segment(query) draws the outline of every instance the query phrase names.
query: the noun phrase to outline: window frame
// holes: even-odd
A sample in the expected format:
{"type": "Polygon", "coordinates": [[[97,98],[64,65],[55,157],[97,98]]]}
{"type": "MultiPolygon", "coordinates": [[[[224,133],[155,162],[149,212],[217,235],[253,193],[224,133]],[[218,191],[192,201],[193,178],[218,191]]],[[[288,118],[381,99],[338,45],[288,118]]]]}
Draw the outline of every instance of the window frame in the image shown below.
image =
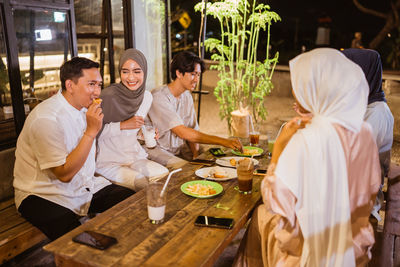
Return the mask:
{"type": "Polygon", "coordinates": [[[73,0],[70,0],[66,3],[54,3],[29,0],[0,0],[0,19],[2,20],[2,24],[5,40],[8,73],[9,77],[10,90],[13,112],[13,116],[16,134],[16,138],[0,143],[0,150],[1,150],[15,146],[18,137],[23,127],[26,118],[23,99],[23,93],[21,80],[20,69],[18,54],[17,40],[14,22],[13,9],[46,10],[57,10],[66,12],[69,40],[69,51],[72,57],[77,56],[77,44],[74,9],[74,4],[73,0]]]}

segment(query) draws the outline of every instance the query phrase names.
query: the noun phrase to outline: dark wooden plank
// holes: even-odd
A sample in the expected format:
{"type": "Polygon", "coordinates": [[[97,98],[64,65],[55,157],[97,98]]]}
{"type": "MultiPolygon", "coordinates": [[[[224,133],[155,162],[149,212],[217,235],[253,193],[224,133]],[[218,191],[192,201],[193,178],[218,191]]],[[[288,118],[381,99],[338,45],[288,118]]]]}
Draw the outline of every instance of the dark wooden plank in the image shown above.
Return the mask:
{"type": "Polygon", "coordinates": [[[395,239],[394,245],[393,258],[393,265],[391,266],[400,266],[400,236],[396,236],[395,239]]]}
{"type": "Polygon", "coordinates": [[[0,211],[0,233],[2,233],[26,221],[26,220],[19,215],[14,205],[13,205],[0,211]]]}
{"type": "MultiPolygon", "coordinates": [[[[91,259],[97,260],[103,264],[108,265],[112,264],[114,258],[119,259],[122,255],[141,242],[158,227],[149,223],[147,218],[146,201],[144,192],[139,192],[119,205],[124,205],[125,208],[118,213],[110,216],[108,211],[98,216],[81,227],[81,231],[86,229],[97,230],[103,233],[115,236],[119,242],[117,245],[109,249],[107,255],[94,251],[90,251],[91,255],[91,259]],[[134,240],[130,237],[135,236],[134,240]]],[[[182,172],[181,176],[171,181],[171,185],[167,193],[168,202],[166,213],[166,221],[169,221],[171,217],[175,216],[177,212],[181,211],[185,206],[194,201],[201,204],[194,209],[198,211],[199,207],[207,208],[210,201],[216,201],[215,199],[211,200],[201,200],[189,197],[180,192],[181,179],[186,180],[192,178],[193,171],[191,165],[182,172]],[[179,189],[180,194],[173,194],[171,193],[179,189]]],[[[72,232],[66,241],[58,240],[44,248],[50,251],[63,249],[63,255],[78,260],[87,258],[83,245],[73,244],[71,240],[72,232]],[[67,246],[64,245],[67,241],[67,246]]],[[[72,234],[77,234],[77,231],[72,234]]]]}
{"type": "MultiPolygon", "coordinates": [[[[180,192],[180,186],[187,181],[200,179],[194,175],[194,171],[200,167],[196,165],[186,164],[181,172],[173,176],[168,188],[165,221],[162,225],[153,225],[148,221],[145,191],[141,191],[112,208],[55,241],[45,246],[46,251],[54,252],[58,266],[71,266],[75,263],[98,266],[146,266],[163,265],[186,266],[210,266],[214,262],[237,233],[246,223],[252,211],[261,200],[259,188],[263,176],[254,176],[253,195],[242,195],[235,188],[237,184],[237,179],[225,182],[220,182],[224,189],[223,194],[211,199],[199,199],[190,197],[180,192]],[[118,238],[118,244],[104,251],[98,250],[72,242],[72,237],[84,230],[95,230],[118,238]],[[200,227],[194,227],[194,219],[202,213],[211,216],[230,217],[235,219],[234,229],[228,230],[200,227]],[[199,241],[193,244],[193,240],[199,241]]],[[[262,167],[266,168],[266,157],[259,159],[262,167]]]]}
{"type": "MultiPolygon", "coordinates": [[[[114,266],[123,265],[128,266],[136,264],[142,265],[145,261],[169,242],[181,234],[185,230],[184,226],[193,224],[194,220],[199,214],[207,209],[211,203],[212,206],[217,203],[219,199],[217,198],[211,200],[199,199],[191,200],[190,203],[177,212],[174,217],[173,217],[155,229],[153,233],[147,235],[145,240],[139,244],[132,250],[124,256],[122,260],[114,266]]],[[[149,225],[149,222],[145,223],[149,225]]]]}
{"type": "Polygon", "coordinates": [[[4,209],[10,207],[10,206],[14,206],[15,208],[14,202],[14,198],[13,198],[0,202],[0,212],[4,209]]]}
{"type": "Polygon", "coordinates": [[[166,265],[183,266],[210,266],[214,262],[237,233],[246,223],[252,209],[258,203],[260,196],[258,188],[259,188],[260,179],[257,179],[254,184],[255,192],[250,195],[243,195],[233,188],[237,185],[233,184],[227,191],[225,195],[219,203],[224,207],[230,208],[225,210],[218,209],[214,206],[209,207],[204,213],[211,216],[230,217],[235,219],[235,225],[232,231],[221,229],[215,229],[203,227],[198,227],[194,226],[194,221],[186,225],[177,236],[160,249],[155,255],[146,262],[145,266],[151,266],[161,261],[166,265]]]}
{"type": "Polygon", "coordinates": [[[25,222],[15,227],[4,233],[0,234],[0,240],[2,240],[2,243],[0,243],[0,264],[12,258],[33,246],[46,239],[45,235],[39,230],[30,224],[29,222],[25,221],[25,222]]]}

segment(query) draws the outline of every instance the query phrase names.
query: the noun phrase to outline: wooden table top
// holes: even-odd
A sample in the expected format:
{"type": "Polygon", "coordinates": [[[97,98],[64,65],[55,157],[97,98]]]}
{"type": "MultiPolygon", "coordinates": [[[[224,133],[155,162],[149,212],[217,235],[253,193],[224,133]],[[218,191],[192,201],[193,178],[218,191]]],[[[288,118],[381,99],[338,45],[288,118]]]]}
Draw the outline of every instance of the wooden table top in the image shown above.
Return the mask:
{"type": "MultiPolygon", "coordinates": [[[[254,175],[253,184],[253,193],[248,195],[240,194],[237,189],[237,179],[219,183],[224,187],[224,192],[213,198],[201,199],[188,196],[181,192],[180,186],[187,181],[200,180],[193,172],[201,166],[188,163],[182,167],[182,171],[173,175],[168,186],[166,212],[163,224],[154,225],[149,222],[148,216],[145,190],[141,190],[132,196],[44,247],[48,251],[54,254],[57,266],[211,266],[247,221],[256,205],[261,201],[260,184],[263,176],[254,175]],[[85,230],[91,230],[115,237],[118,243],[103,251],[73,242],[72,238],[85,230]],[[198,215],[203,215],[234,218],[234,226],[231,230],[195,226],[194,221],[198,215]]],[[[259,167],[266,168],[268,159],[265,153],[260,157],[256,157],[260,162],[259,167]]]]}

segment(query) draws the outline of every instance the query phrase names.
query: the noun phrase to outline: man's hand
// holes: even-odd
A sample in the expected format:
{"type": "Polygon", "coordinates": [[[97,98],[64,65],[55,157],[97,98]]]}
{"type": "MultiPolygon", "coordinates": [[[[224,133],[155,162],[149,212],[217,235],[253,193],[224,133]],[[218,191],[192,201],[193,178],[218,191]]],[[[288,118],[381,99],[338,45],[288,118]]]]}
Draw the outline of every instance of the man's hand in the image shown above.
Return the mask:
{"type": "Polygon", "coordinates": [[[86,113],[87,128],[83,136],[78,144],[70,153],[66,158],[66,161],[63,165],[51,168],[50,169],[55,176],[61,181],[66,183],[71,181],[76,174],[82,167],[86,161],[92,147],[95,139],[102,126],[103,119],[104,115],[101,108],[99,103],[93,102],[89,107],[86,113]]]}
{"type": "Polygon", "coordinates": [[[140,116],[134,116],[125,121],[121,122],[120,126],[121,130],[133,129],[137,129],[142,127],[144,124],[144,118],[140,116]]]}
{"type": "Polygon", "coordinates": [[[223,146],[231,148],[237,151],[243,152],[243,148],[241,143],[239,139],[237,138],[233,138],[235,139],[226,139],[226,144],[223,144],[223,146]]]}
{"type": "Polygon", "coordinates": [[[87,126],[87,128],[85,134],[95,139],[98,133],[102,127],[102,124],[104,115],[100,106],[100,104],[95,103],[95,100],[89,107],[86,114],[87,126]]]}

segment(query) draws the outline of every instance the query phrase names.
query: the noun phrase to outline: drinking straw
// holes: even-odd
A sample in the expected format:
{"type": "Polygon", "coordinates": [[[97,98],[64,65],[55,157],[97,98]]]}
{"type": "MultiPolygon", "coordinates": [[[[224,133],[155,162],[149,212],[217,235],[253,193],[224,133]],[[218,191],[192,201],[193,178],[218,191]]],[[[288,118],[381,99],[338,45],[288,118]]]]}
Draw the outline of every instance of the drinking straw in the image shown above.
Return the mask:
{"type": "Polygon", "coordinates": [[[282,129],[287,123],[288,122],[284,122],[281,126],[275,138],[275,141],[279,136],[280,134],[282,129]]]}
{"type": "Polygon", "coordinates": [[[249,113],[250,121],[251,129],[251,133],[252,132],[256,131],[254,129],[253,120],[252,122],[252,117],[249,113]]]}
{"type": "Polygon", "coordinates": [[[163,197],[163,195],[165,191],[170,179],[172,175],[173,174],[182,170],[182,168],[180,168],[175,170],[174,170],[170,172],[164,185],[161,191],[160,196],[161,197],[163,197]]]}
{"type": "Polygon", "coordinates": [[[252,164],[254,154],[252,154],[249,162],[247,168],[247,170],[250,170],[251,162],[252,164]]]}

